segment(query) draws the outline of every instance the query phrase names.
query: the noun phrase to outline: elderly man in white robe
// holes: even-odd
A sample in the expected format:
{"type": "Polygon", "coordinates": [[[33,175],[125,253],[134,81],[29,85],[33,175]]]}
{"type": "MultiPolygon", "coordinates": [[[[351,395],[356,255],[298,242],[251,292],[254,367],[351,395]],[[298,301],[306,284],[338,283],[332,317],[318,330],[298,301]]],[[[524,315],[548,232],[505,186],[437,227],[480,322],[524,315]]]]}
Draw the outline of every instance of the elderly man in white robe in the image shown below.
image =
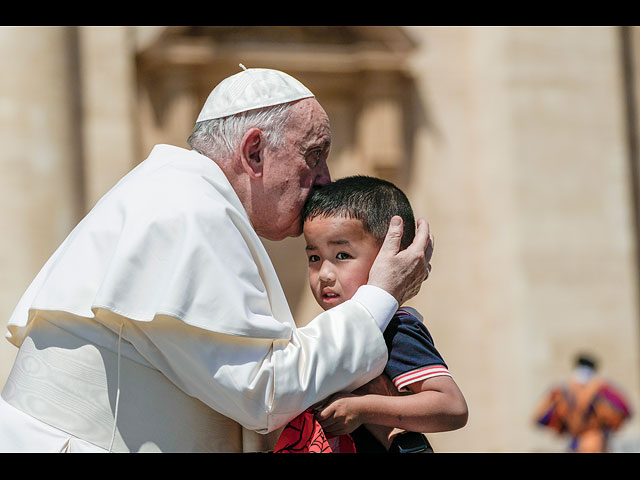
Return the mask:
{"type": "Polygon", "coordinates": [[[326,162],[332,140],[328,117],[312,93],[295,78],[273,69],[244,69],[221,82],[209,95],[189,140],[192,150],[157,144],[147,158],[116,184],[66,238],[29,286],[9,320],[6,338],[20,349],[0,399],[0,452],[234,452],[269,451],[280,428],[302,411],[338,391],[352,390],[379,376],[388,356],[382,332],[400,302],[416,294],[428,274],[433,241],[425,221],[419,221],[415,244],[399,253],[402,225],[392,222],[386,241],[372,269],[369,281],[352,299],[297,328],[274,269],[258,236],[276,241],[301,234],[300,211],[311,188],[331,181],[326,162]]]}

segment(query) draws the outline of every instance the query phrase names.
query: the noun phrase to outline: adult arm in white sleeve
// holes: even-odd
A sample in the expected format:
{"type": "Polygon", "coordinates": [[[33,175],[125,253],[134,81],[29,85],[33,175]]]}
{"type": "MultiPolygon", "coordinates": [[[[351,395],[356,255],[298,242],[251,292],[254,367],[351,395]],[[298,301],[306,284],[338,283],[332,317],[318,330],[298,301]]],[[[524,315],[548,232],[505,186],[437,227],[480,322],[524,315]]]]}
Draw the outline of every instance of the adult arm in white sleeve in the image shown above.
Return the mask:
{"type": "Polygon", "coordinates": [[[132,343],[140,353],[182,390],[249,429],[264,433],[274,430],[285,424],[306,408],[322,400],[337,391],[350,391],[366,383],[381,373],[387,360],[387,349],[379,327],[367,309],[355,299],[320,315],[304,327],[294,329],[289,339],[274,339],[242,337],[211,332],[192,327],[172,317],[160,316],[152,322],[127,322],[123,336],[132,343]]]}

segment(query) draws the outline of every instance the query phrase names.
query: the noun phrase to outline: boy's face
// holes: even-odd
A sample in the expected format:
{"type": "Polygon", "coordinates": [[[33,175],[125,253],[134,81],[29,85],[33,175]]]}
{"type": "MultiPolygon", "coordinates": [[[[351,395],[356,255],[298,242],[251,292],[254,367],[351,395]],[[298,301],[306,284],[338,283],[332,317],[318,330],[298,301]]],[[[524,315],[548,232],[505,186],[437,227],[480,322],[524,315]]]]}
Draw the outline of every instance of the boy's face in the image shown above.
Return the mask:
{"type": "Polygon", "coordinates": [[[317,217],[304,223],[303,232],[307,244],[308,268],[310,286],[315,299],[325,311],[350,299],[359,287],[367,283],[370,269],[378,253],[380,246],[372,235],[365,231],[360,220],[342,217],[317,217]]]}

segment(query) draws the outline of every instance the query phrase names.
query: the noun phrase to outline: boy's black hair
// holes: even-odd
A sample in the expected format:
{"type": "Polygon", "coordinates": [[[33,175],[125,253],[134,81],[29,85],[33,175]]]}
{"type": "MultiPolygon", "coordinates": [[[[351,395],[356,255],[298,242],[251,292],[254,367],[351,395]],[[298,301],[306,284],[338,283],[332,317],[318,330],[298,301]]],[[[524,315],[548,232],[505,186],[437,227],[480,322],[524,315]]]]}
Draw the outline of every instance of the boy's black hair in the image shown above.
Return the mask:
{"type": "Polygon", "coordinates": [[[358,175],[343,178],[312,190],[304,206],[302,216],[302,222],[318,217],[332,217],[341,216],[361,220],[366,231],[374,236],[380,245],[384,241],[391,218],[395,215],[402,216],[404,231],[400,247],[404,249],[412,243],[415,235],[415,220],[411,206],[406,196],[400,189],[390,182],[378,178],[358,175]]]}

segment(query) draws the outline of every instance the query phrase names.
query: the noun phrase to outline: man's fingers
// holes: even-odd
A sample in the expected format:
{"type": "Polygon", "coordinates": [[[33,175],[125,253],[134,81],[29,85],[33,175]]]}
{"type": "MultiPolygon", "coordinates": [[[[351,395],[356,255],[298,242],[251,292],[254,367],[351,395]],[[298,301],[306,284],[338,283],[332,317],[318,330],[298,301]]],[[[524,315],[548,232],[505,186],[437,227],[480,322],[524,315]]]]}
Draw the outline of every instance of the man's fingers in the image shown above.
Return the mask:
{"type": "Polygon", "coordinates": [[[433,237],[430,233],[428,223],[423,219],[418,219],[417,224],[416,234],[412,243],[406,250],[400,251],[403,232],[403,223],[401,217],[395,215],[391,220],[387,234],[379,253],[371,268],[368,283],[383,289],[395,297],[400,304],[416,295],[419,291],[422,284],[428,276],[428,268],[433,250],[433,237]]]}
{"type": "Polygon", "coordinates": [[[401,216],[393,216],[390,223],[385,239],[381,247],[381,252],[386,252],[394,255],[400,251],[401,242],[403,234],[403,222],[401,216]]]}
{"type": "Polygon", "coordinates": [[[427,261],[428,262],[429,262],[432,256],[434,249],[434,238],[433,234],[429,233],[429,238],[425,252],[425,257],[427,261]]]}
{"type": "Polygon", "coordinates": [[[411,246],[414,248],[424,251],[426,256],[428,247],[430,242],[430,235],[429,224],[423,219],[417,219],[417,227],[415,236],[411,246]]]}
{"type": "Polygon", "coordinates": [[[423,251],[424,253],[425,266],[429,264],[434,250],[434,236],[430,232],[430,228],[428,223],[422,219],[418,219],[416,235],[413,242],[412,247],[419,251],[423,251]]]}

